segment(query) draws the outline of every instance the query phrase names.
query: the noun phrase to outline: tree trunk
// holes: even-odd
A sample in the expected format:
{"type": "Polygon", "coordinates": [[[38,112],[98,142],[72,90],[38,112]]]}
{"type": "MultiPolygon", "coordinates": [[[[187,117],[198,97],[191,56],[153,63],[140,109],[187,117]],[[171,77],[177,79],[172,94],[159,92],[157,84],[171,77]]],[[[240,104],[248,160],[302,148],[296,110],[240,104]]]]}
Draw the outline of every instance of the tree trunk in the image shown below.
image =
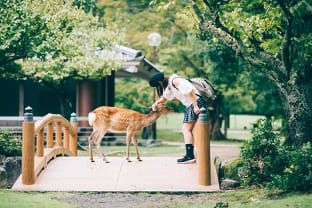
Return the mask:
{"type": "Polygon", "coordinates": [[[224,136],[226,140],[227,137],[227,130],[229,126],[229,118],[230,116],[228,112],[227,112],[225,113],[224,114],[224,120],[223,118],[224,122],[224,136]]]}
{"type": "Polygon", "coordinates": [[[278,84],[280,95],[283,105],[285,112],[285,117],[288,123],[288,135],[285,142],[288,145],[294,145],[297,147],[301,147],[305,143],[312,142],[312,111],[311,98],[307,87],[305,84],[298,82],[293,82],[289,81],[288,83],[284,85],[278,84]]]}
{"type": "Polygon", "coordinates": [[[210,117],[212,122],[211,123],[212,127],[211,132],[211,140],[223,140],[227,138],[222,134],[221,129],[222,118],[220,117],[220,113],[221,97],[222,96],[218,95],[213,105],[213,110],[211,111],[209,111],[210,117]]]}
{"type": "Polygon", "coordinates": [[[152,134],[152,125],[150,126],[144,127],[142,133],[142,139],[146,139],[147,140],[152,134]]]}
{"type": "Polygon", "coordinates": [[[60,114],[63,116],[68,119],[70,118],[70,114],[75,111],[72,108],[72,104],[70,102],[69,95],[66,91],[62,90],[59,91],[60,108],[60,114]]]}

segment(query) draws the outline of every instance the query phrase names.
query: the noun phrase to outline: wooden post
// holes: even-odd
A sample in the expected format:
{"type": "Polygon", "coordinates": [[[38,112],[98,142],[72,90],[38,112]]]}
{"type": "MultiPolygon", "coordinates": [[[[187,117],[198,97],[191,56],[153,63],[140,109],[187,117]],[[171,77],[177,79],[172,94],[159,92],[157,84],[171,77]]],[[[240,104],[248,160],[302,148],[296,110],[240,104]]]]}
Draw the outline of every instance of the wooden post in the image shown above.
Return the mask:
{"type": "Polygon", "coordinates": [[[209,115],[207,110],[203,108],[200,111],[199,119],[198,119],[196,131],[196,136],[195,140],[197,140],[197,150],[199,177],[199,184],[207,186],[207,185],[211,185],[211,176],[210,155],[210,141],[209,137],[210,135],[210,131],[209,133],[210,127],[208,121],[208,117],[209,115]]]}
{"type": "Polygon", "coordinates": [[[64,134],[64,143],[63,144],[64,148],[69,149],[69,128],[65,127],[64,134]]]}
{"type": "Polygon", "coordinates": [[[194,151],[193,151],[195,159],[198,160],[198,122],[196,122],[192,132],[194,137],[194,151]]]}
{"type": "Polygon", "coordinates": [[[31,107],[25,107],[24,121],[22,125],[23,130],[22,137],[23,137],[22,142],[22,183],[25,185],[30,185],[35,183],[34,159],[35,143],[35,125],[34,125],[32,109],[31,107]]]}
{"type": "Polygon", "coordinates": [[[54,145],[58,146],[62,146],[62,127],[60,122],[57,122],[56,125],[56,135],[55,133],[56,137],[56,144],[54,145]]]}
{"type": "Polygon", "coordinates": [[[75,128],[76,132],[76,135],[74,137],[70,135],[69,146],[69,150],[74,154],[72,155],[77,156],[77,147],[78,131],[78,123],[77,118],[75,113],[72,113],[71,116],[70,121],[71,125],[75,128]]]}
{"type": "Polygon", "coordinates": [[[42,128],[37,134],[37,156],[39,157],[43,157],[44,155],[44,128],[42,128]]]}
{"type": "Polygon", "coordinates": [[[50,122],[47,126],[47,148],[53,148],[53,122],[50,122]]]}

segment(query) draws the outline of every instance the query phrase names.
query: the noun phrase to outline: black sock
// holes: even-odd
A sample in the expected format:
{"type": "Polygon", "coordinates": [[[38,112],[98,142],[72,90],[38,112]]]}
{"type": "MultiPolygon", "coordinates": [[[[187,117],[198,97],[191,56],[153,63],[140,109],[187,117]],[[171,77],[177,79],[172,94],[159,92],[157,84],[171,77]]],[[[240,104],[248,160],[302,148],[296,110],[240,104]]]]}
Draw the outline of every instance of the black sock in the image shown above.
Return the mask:
{"type": "Polygon", "coordinates": [[[186,150],[186,155],[189,157],[194,157],[194,153],[193,152],[194,148],[193,144],[185,144],[186,150]]]}

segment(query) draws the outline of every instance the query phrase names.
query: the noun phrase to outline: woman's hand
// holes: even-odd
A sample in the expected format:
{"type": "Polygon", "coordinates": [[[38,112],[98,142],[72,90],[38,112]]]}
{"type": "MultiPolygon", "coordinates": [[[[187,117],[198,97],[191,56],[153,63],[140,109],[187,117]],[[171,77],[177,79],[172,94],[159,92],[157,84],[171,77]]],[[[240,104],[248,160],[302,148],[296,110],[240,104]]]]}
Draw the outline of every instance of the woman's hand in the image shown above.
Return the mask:
{"type": "Polygon", "coordinates": [[[166,102],[168,100],[166,98],[162,97],[152,105],[152,111],[157,111],[157,108],[158,104],[162,104],[166,102]]]}
{"type": "Polygon", "coordinates": [[[194,106],[194,111],[197,116],[200,112],[199,107],[197,105],[195,108],[194,106]]]}
{"type": "Polygon", "coordinates": [[[152,106],[152,111],[157,111],[157,107],[158,103],[156,101],[152,106]]]}

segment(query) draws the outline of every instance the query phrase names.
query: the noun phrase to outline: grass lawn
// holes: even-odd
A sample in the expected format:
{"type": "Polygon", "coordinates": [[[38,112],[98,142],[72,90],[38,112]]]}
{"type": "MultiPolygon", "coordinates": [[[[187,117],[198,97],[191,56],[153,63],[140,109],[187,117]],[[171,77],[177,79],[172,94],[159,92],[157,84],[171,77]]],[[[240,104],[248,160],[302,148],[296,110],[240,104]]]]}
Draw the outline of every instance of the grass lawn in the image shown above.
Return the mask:
{"type": "MultiPolygon", "coordinates": [[[[183,142],[183,136],[181,130],[183,122],[183,118],[184,114],[182,113],[173,113],[168,115],[160,117],[157,122],[157,138],[162,141],[183,142]]],[[[227,137],[229,141],[241,140],[246,140],[250,139],[252,135],[250,131],[252,124],[256,122],[256,120],[264,116],[248,115],[231,115],[230,120],[230,127],[227,133],[227,137]]],[[[140,138],[139,134],[137,138],[140,138]]],[[[227,143],[228,141],[223,141],[227,143]]]]}
{"type": "Polygon", "coordinates": [[[70,204],[53,199],[56,197],[61,197],[70,196],[70,193],[64,193],[60,192],[56,193],[48,192],[19,192],[7,190],[1,190],[0,188],[0,208],[53,208],[71,208],[76,207],[70,204]]]}
{"type": "MultiPolygon", "coordinates": [[[[250,130],[255,122],[259,119],[261,119],[265,118],[265,116],[259,115],[232,115],[234,114],[230,115],[229,128],[231,130],[250,130]]],[[[161,116],[157,121],[157,129],[163,129],[180,130],[183,123],[183,119],[184,115],[183,113],[173,113],[165,116],[161,116]]],[[[276,128],[280,128],[281,126],[281,121],[274,121],[272,125],[276,128]]]]}
{"type": "MultiPolygon", "coordinates": [[[[250,131],[231,131],[229,132],[228,133],[228,138],[227,140],[217,141],[212,140],[211,143],[212,144],[237,144],[241,143],[245,140],[247,140],[251,138],[251,134],[250,131]]],[[[184,143],[184,138],[182,132],[169,130],[167,129],[158,129],[157,132],[157,140],[161,141],[170,142],[177,142],[184,143]]],[[[138,134],[137,138],[141,138],[141,134],[138,134]]]]}
{"type": "Polygon", "coordinates": [[[217,202],[214,201],[222,202],[224,204],[228,203],[231,208],[282,208],[286,207],[297,208],[306,208],[311,207],[312,198],[312,194],[292,193],[286,194],[282,194],[279,192],[270,191],[263,189],[244,189],[246,190],[232,191],[228,191],[223,193],[211,194],[212,201],[210,201],[208,195],[205,195],[204,198],[207,197],[207,201],[203,199],[203,203],[199,203],[193,204],[191,203],[185,206],[180,207],[197,208],[210,208],[214,207],[217,202]]]}
{"type": "Polygon", "coordinates": [[[227,139],[230,140],[238,140],[243,141],[251,139],[252,135],[250,130],[228,130],[227,135],[227,139]]]}
{"type": "Polygon", "coordinates": [[[312,194],[294,193],[283,194],[283,193],[276,191],[269,191],[265,189],[242,189],[244,190],[229,191],[217,193],[195,193],[191,194],[179,193],[173,193],[169,194],[163,193],[92,193],[85,192],[81,193],[57,192],[18,192],[7,190],[0,190],[0,207],[3,208],[56,208],[66,208],[79,207],[79,206],[96,208],[101,207],[118,207],[119,203],[123,207],[155,207],[162,208],[166,207],[175,208],[213,208],[218,203],[228,204],[230,208],[282,208],[286,207],[295,208],[306,208],[311,207],[312,201],[312,194]],[[124,204],[131,203],[131,206],[124,204]]]}

